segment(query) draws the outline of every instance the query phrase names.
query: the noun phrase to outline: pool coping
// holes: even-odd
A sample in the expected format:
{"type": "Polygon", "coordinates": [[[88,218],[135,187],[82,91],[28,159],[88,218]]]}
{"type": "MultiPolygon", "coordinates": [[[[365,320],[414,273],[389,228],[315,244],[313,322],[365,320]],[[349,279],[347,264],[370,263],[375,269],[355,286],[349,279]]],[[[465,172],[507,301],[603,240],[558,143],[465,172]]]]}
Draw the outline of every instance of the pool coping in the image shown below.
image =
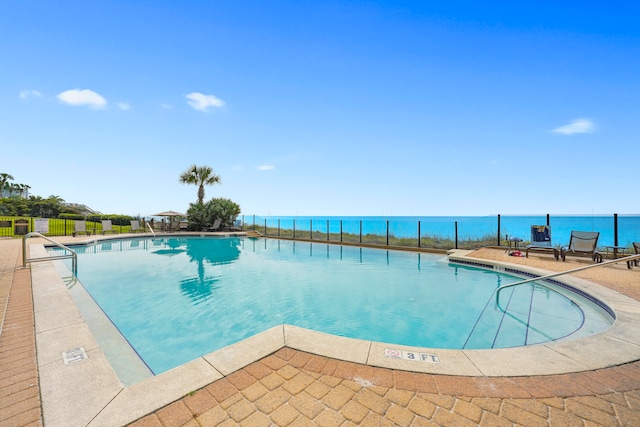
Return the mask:
{"type": "MultiPolygon", "coordinates": [[[[32,264],[32,281],[43,416],[47,426],[121,426],[133,421],[285,347],[346,361],[377,367],[431,374],[473,376],[527,376],[560,374],[593,370],[622,364],[640,359],[640,303],[613,290],[576,277],[565,277],[561,281],[580,289],[605,302],[616,314],[615,322],[610,328],[599,334],[574,340],[514,348],[485,350],[450,350],[409,347],[335,336],[289,325],[280,325],[235,344],[206,355],[171,370],[128,387],[123,386],[72,299],[65,283],[51,261],[32,264]],[[79,357],[77,361],[65,364],[64,356],[70,349],[83,349],[87,357],[79,357]],[[61,401],[73,401],[75,405],[60,405],[61,401]]],[[[544,275],[550,271],[515,264],[468,257],[469,251],[450,251],[449,260],[502,268],[507,267],[529,274],[544,275]]],[[[30,245],[31,256],[41,256],[46,253],[43,244],[30,245]]]]}

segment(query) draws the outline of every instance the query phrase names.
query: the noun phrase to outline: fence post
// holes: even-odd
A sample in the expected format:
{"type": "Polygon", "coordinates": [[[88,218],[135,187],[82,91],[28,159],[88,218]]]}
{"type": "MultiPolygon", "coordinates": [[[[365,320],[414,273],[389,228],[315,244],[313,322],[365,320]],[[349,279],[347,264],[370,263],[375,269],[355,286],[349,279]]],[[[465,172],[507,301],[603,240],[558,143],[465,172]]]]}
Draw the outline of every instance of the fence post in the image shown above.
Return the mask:
{"type": "Polygon", "coordinates": [[[327,241],[331,240],[330,239],[330,220],[327,220],[327,241]]]}
{"type": "Polygon", "coordinates": [[[614,258],[617,258],[618,254],[617,252],[618,240],[618,214],[614,212],[614,246],[616,246],[616,248],[614,248],[614,258]]]}
{"type": "Polygon", "coordinates": [[[389,220],[387,220],[386,223],[386,244],[388,247],[389,243],[389,220]]]}
{"type": "Polygon", "coordinates": [[[418,248],[422,247],[421,246],[421,222],[419,219],[418,224],[418,248]]]}
{"type": "Polygon", "coordinates": [[[550,215],[548,214],[546,214],[546,225],[549,226],[550,224],[550,215]]]}
{"type": "Polygon", "coordinates": [[[500,224],[501,226],[500,218],[500,214],[498,214],[497,221],[498,219],[497,226],[497,245],[500,246],[500,224]]]}
{"type": "Polygon", "coordinates": [[[458,249],[458,221],[455,221],[455,249],[458,249]]]}
{"type": "Polygon", "coordinates": [[[278,218],[278,227],[277,234],[279,238],[280,236],[280,218],[278,218]]]}
{"type": "Polygon", "coordinates": [[[343,240],[343,221],[341,218],[340,223],[340,242],[344,241],[343,240]]]}
{"type": "Polygon", "coordinates": [[[256,224],[255,213],[253,216],[253,229],[255,232],[256,228],[256,224]]]}
{"type": "Polygon", "coordinates": [[[267,220],[265,217],[264,224],[264,234],[267,235],[267,220]]]}
{"type": "Polygon", "coordinates": [[[313,234],[312,223],[312,219],[310,219],[310,240],[313,240],[313,234]]]}
{"type": "Polygon", "coordinates": [[[362,220],[360,220],[359,223],[359,242],[362,243],[362,220]]]}
{"type": "Polygon", "coordinates": [[[294,240],[296,236],[296,221],[297,220],[293,219],[293,236],[294,240]]]}

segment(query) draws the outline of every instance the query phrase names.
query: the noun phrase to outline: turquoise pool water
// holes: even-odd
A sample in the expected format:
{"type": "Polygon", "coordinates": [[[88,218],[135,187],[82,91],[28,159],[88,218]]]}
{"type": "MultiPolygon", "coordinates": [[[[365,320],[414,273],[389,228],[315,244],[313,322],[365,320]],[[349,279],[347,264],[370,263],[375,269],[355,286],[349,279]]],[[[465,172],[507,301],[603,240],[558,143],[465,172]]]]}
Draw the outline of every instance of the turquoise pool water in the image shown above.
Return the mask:
{"type": "Polygon", "coordinates": [[[495,292],[500,285],[517,281],[521,278],[488,270],[448,263],[443,255],[244,237],[166,237],[110,240],[73,248],[78,252],[78,279],[151,370],[157,374],[283,323],[337,335],[388,343],[433,348],[469,349],[523,346],[600,332],[612,324],[611,318],[602,308],[579,296],[560,289],[556,291],[538,284],[528,284],[502,290],[499,309],[496,305],[495,292]]]}

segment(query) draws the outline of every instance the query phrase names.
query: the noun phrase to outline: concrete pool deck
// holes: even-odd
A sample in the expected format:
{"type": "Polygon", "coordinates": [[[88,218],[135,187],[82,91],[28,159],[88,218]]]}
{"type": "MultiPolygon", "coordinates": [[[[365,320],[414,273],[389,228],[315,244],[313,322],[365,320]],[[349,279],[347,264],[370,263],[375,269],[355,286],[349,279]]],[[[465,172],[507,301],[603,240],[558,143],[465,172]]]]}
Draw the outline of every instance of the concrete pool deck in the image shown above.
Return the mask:
{"type": "MultiPolygon", "coordinates": [[[[607,266],[577,273],[570,280],[576,286],[585,287],[615,309],[620,321],[604,334],[579,340],[514,349],[469,351],[417,350],[414,354],[436,354],[440,363],[391,358],[384,350],[416,350],[399,346],[333,337],[289,326],[281,326],[157,376],[126,388],[120,383],[69,296],[66,285],[49,262],[33,264],[31,269],[21,269],[21,240],[5,239],[0,240],[0,319],[4,319],[0,344],[0,425],[125,425],[131,422],[139,426],[256,425],[540,425],[640,425],[640,350],[637,315],[640,297],[640,269],[628,270],[625,265],[607,266]],[[88,357],[65,365],[62,353],[81,347],[88,357]]],[[[503,250],[483,249],[459,255],[521,268],[561,271],[585,264],[581,262],[559,262],[550,257],[536,255],[526,259],[507,256],[503,250]]],[[[83,238],[66,238],[76,242],[83,238]]]]}

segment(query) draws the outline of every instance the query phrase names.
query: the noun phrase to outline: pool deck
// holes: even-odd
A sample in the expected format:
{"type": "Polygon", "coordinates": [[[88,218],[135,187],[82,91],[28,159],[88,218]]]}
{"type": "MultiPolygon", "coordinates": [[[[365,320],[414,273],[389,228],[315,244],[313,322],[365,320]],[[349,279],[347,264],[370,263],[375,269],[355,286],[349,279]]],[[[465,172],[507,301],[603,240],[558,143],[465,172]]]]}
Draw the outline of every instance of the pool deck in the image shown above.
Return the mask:
{"type": "MultiPolygon", "coordinates": [[[[427,426],[431,425],[532,426],[640,426],[640,268],[628,270],[623,263],[574,273],[569,280],[571,284],[590,291],[611,306],[618,316],[615,325],[603,334],[571,341],[513,349],[462,351],[418,349],[329,336],[290,326],[284,325],[126,388],[121,384],[68,294],[67,287],[50,262],[33,263],[32,268],[22,268],[21,239],[0,239],[0,425],[5,426],[199,426],[283,426],[316,425],[322,426],[379,425],[427,426]],[[63,352],[81,347],[82,351],[73,353],[64,364],[63,352]],[[411,360],[412,354],[430,356],[421,361],[411,360]],[[394,359],[395,350],[403,359],[394,359]]],[[[470,252],[459,252],[455,256],[537,272],[561,271],[586,265],[585,260],[555,261],[552,256],[537,253],[528,258],[509,257],[503,250],[486,248],[470,252]]],[[[85,238],[56,238],[55,240],[79,242],[85,238]]],[[[41,239],[30,239],[29,244],[42,243],[41,239]]]]}

